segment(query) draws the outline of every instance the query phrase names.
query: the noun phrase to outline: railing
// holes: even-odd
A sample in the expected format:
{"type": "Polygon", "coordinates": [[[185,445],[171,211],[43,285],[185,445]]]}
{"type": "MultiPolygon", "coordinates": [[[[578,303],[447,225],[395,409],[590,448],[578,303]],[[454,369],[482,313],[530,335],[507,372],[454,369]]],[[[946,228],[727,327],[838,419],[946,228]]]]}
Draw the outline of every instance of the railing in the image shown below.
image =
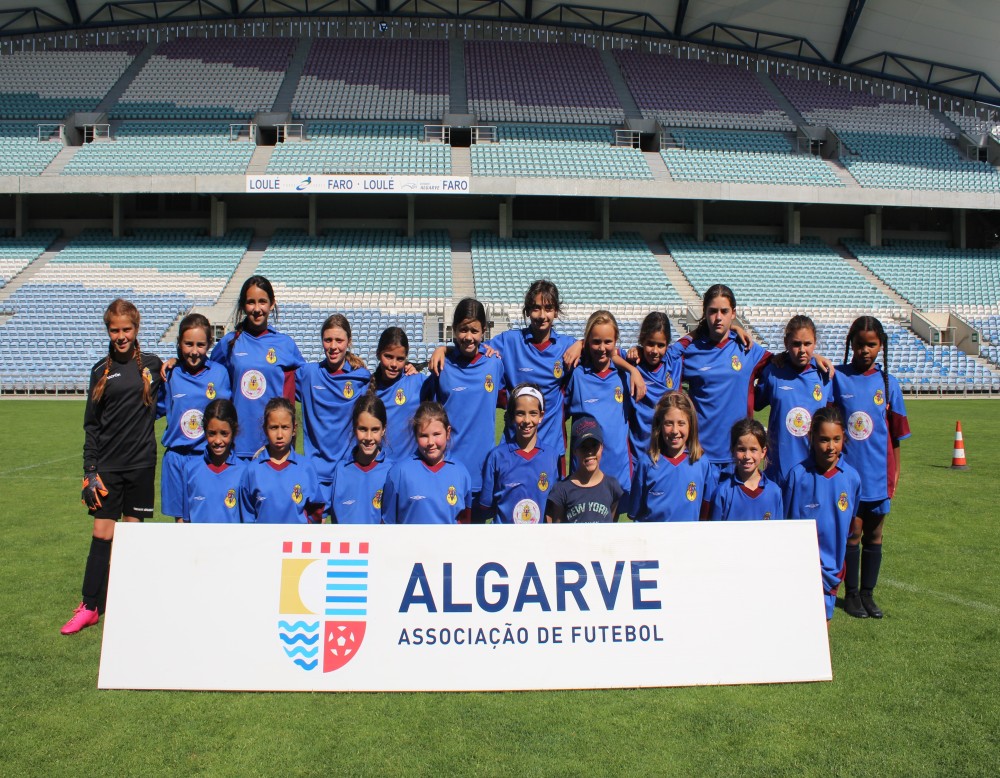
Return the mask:
{"type": "Polygon", "coordinates": [[[441,143],[449,146],[451,142],[451,125],[424,125],[424,132],[422,142],[430,142],[441,143]]]}
{"type": "Polygon", "coordinates": [[[641,148],[641,134],[639,131],[627,129],[615,129],[615,146],[638,149],[641,148]]]}
{"type": "Polygon", "coordinates": [[[83,141],[85,144],[100,140],[111,140],[110,124],[87,124],[83,126],[83,141]]]}
{"type": "Polygon", "coordinates": [[[496,125],[476,125],[471,128],[472,137],[470,141],[474,144],[484,142],[494,143],[498,141],[498,131],[496,125]]]}
{"type": "Polygon", "coordinates": [[[305,140],[304,131],[304,125],[300,123],[285,123],[276,125],[277,134],[276,139],[278,143],[289,141],[301,141],[305,140]]]}
{"type": "Polygon", "coordinates": [[[37,136],[39,142],[47,142],[57,140],[61,142],[64,140],[65,128],[65,124],[37,124],[37,136]]]}
{"type": "Polygon", "coordinates": [[[257,125],[252,123],[233,123],[229,125],[229,138],[231,142],[244,141],[256,142],[257,125]]]}

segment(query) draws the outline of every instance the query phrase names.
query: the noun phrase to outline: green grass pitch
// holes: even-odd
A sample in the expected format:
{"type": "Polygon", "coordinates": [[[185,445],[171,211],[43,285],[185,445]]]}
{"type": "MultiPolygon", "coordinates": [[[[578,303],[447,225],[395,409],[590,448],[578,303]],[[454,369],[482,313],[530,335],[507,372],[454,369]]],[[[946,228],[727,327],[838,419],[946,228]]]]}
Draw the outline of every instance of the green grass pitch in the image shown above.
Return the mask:
{"type": "MultiPolygon", "coordinates": [[[[878,596],[888,618],[856,622],[838,610],[831,628],[833,683],[738,687],[490,694],[263,694],[97,691],[101,627],[63,638],[57,631],[77,602],[91,523],[79,501],[83,407],[81,401],[0,401],[0,586],[4,634],[0,639],[0,775],[268,775],[342,774],[619,775],[994,775],[1000,763],[1000,485],[996,464],[1000,449],[1000,403],[985,401],[910,401],[913,438],[904,443],[902,482],[886,532],[886,554],[878,596]],[[955,421],[962,420],[971,470],[949,470],[955,421]]],[[[743,593],[781,606],[781,592],[765,589],[743,593]]],[[[164,614],[164,630],[184,614],[180,603],[175,613],[164,614]]],[[[780,566],[781,559],[761,559],[763,567],[780,566]]]]}

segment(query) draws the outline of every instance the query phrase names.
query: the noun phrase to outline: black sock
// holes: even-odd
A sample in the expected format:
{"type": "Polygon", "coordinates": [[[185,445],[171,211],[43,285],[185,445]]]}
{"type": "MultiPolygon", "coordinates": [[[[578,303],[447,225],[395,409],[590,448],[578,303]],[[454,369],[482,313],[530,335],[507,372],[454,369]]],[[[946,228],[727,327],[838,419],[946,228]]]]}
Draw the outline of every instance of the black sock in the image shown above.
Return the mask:
{"type": "Polygon", "coordinates": [[[882,543],[869,543],[864,545],[861,561],[861,574],[860,581],[862,590],[869,593],[874,589],[877,583],[882,557],[882,543]]]}
{"type": "Polygon", "coordinates": [[[854,545],[848,544],[846,549],[845,560],[845,592],[846,596],[854,596],[858,594],[858,588],[860,561],[861,550],[859,545],[854,545]]]}
{"type": "Polygon", "coordinates": [[[83,603],[88,610],[99,610],[103,608],[102,596],[106,596],[107,583],[109,571],[112,541],[93,537],[84,573],[82,592],[83,603]]]}

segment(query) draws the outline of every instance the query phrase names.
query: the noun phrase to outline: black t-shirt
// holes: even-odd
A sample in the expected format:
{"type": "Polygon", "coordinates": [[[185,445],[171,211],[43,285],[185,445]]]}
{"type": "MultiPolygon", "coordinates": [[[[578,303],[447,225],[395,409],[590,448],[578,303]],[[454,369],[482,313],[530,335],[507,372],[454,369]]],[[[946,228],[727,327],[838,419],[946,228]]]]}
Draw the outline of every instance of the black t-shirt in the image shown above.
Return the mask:
{"type": "Polygon", "coordinates": [[[141,352],[143,371],[148,370],[150,379],[150,406],[143,403],[143,377],[134,357],[122,362],[112,359],[103,395],[99,402],[94,402],[92,398],[94,388],[104,374],[106,360],[102,359],[93,366],[91,375],[84,421],[85,440],[83,453],[85,470],[95,466],[99,472],[117,472],[156,467],[156,443],[154,429],[157,396],[161,382],[160,375],[161,361],[155,354],[141,352]]]}
{"type": "MultiPolygon", "coordinates": [[[[563,521],[570,523],[584,523],[613,522],[617,517],[611,513],[611,506],[617,504],[624,492],[617,478],[605,473],[602,481],[594,486],[584,487],[577,484],[568,478],[555,484],[549,496],[547,506],[558,505],[562,510],[555,512],[564,516],[563,521]]],[[[553,512],[548,506],[545,514],[553,516],[553,512]]]]}

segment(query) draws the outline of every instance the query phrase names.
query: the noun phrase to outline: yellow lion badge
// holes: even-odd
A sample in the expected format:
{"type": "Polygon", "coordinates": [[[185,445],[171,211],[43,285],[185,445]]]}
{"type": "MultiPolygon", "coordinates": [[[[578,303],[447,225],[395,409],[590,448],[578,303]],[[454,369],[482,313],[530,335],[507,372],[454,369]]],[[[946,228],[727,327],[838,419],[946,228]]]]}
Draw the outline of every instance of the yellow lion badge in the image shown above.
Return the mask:
{"type": "Polygon", "coordinates": [[[531,509],[529,505],[525,504],[522,508],[520,518],[520,523],[533,523],[533,517],[531,509]]]}
{"type": "Polygon", "coordinates": [[[822,389],[819,384],[815,384],[812,395],[814,400],[818,402],[822,400],[822,389]]]}
{"type": "Polygon", "coordinates": [[[292,494],[292,499],[296,504],[300,504],[302,502],[303,498],[301,487],[298,483],[293,487],[292,494]]]}
{"type": "Polygon", "coordinates": [[[397,406],[401,406],[405,404],[407,399],[404,392],[402,388],[397,389],[394,397],[394,401],[397,406]]]}
{"type": "Polygon", "coordinates": [[[674,390],[674,384],[672,376],[668,374],[666,377],[666,387],[668,391],[674,390]]]}
{"type": "Polygon", "coordinates": [[[875,393],[873,400],[876,405],[880,406],[884,404],[885,400],[884,394],[882,389],[878,389],[875,393]]]}
{"type": "Polygon", "coordinates": [[[224,503],[226,507],[231,509],[235,507],[236,503],[236,493],[235,489],[229,489],[225,498],[224,503]]]}
{"type": "Polygon", "coordinates": [[[848,500],[846,492],[842,492],[839,497],[837,504],[840,511],[846,511],[849,506],[848,500]]]}
{"type": "Polygon", "coordinates": [[[770,510],[763,515],[763,520],[770,520],[772,516],[770,510]]]}
{"type": "Polygon", "coordinates": [[[616,403],[623,403],[623,392],[621,387],[616,387],[615,390],[614,395],[616,403]]]}
{"type": "Polygon", "coordinates": [[[563,375],[563,370],[561,362],[558,360],[556,360],[553,367],[553,375],[556,379],[560,379],[563,375]]]}
{"type": "Polygon", "coordinates": [[[742,363],[737,355],[733,355],[731,362],[732,369],[735,371],[740,371],[742,368],[742,363]]]}
{"type": "Polygon", "coordinates": [[[453,506],[457,504],[458,498],[457,492],[455,486],[450,486],[447,492],[446,499],[449,505],[453,506]]]}
{"type": "Polygon", "coordinates": [[[697,488],[695,482],[690,482],[688,486],[686,492],[686,496],[687,500],[692,502],[696,500],[697,496],[697,488]]]}
{"type": "Polygon", "coordinates": [[[374,508],[380,510],[382,503],[382,498],[383,490],[379,488],[375,493],[372,500],[372,504],[374,508]]]}
{"type": "Polygon", "coordinates": [[[494,388],[494,384],[493,379],[491,374],[487,374],[484,383],[484,387],[487,392],[492,392],[494,388]]]}
{"type": "Polygon", "coordinates": [[[543,492],[548,490],[549,485],[549,481],[548,477],[546,473],[542,472],[539,476],[537,484],[538,489],[543,492]]]}
{"type": "Polygon", "coordinates": [[[277,356],[274,348],[270,348],[266,355],[266,361],[270,364],[275,364],[277,361],[277,356]]]}
{"type": "Polygon", "coordinates": [[[209,382],[206,389],[205,396],[210,400],[215,399],[216,395],[216,390],[213,382],[209,382]]]}
{"type": "Polygon", "coordinates": [[[351,399],[354,395],[354,389],[352,381],[347,381],[344,385],[343,392],[343,396],[347,399],[351,399]]]}

